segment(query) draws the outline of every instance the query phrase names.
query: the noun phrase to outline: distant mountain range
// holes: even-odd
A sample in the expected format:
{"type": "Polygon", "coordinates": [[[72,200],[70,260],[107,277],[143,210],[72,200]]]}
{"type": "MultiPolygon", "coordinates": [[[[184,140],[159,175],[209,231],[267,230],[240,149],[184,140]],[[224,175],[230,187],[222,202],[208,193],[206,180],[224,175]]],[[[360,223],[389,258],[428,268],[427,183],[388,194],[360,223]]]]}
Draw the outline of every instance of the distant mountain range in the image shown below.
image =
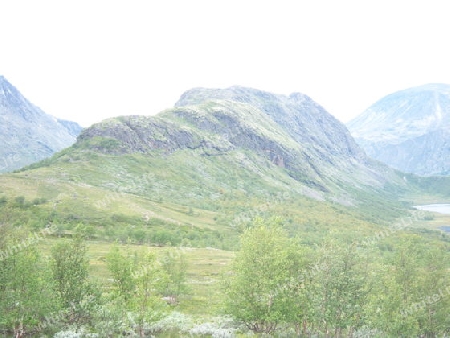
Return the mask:
{"type": "Polygon", "coordinates": [[[356,140],[364,149],[369,156],[402,171],[428,176],[435,175],[450,175],[450,85],[444,84],[430,84],[395,92],[379,100],[365,111],[347,124],[347,126],[356,140]]]}
{"type": "Polygon", "coordinates": [[[56,152],[73,144],[82,129],[77,123],[56,118],[47,114],[24,98],[22,94],[2,76],[0,76],[0,143],[2,146],[0,149],[0,172],[6,172],[14,170],[35,162],[39,161],[52,155],[56,152]]]}

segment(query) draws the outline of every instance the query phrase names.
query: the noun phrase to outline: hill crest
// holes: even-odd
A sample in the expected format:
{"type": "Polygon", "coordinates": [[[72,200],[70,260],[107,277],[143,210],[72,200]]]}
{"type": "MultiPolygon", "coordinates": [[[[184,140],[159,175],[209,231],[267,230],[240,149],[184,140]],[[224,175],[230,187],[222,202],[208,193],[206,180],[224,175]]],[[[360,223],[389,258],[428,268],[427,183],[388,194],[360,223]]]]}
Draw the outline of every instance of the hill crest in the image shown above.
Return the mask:
{"type": "Polygon", "coordinates": [[[104,153],[120,155],[138,153],[154,156],[167,156],[178,151],[191,151],[202,156],[222,156],[238,152],[250,152],[283,169],[285,173],[310,189],[316,190],[321,194],[346,190],[341,187],[346,184],[367,185],[381,189],[388,179],[381,172],[388,170],[372,162],[357,145],[344,125],[327,112],[322,107],[307,96],[298,93],[287,96],[273,94],[255,89],[235,86],[225,89],[215,89],[197,88],[185,92],[173,108],[164,111],[155,116],[123,116],[103,121],[88,128],[82,132],[78,139],[79,144],[104,153]]]}

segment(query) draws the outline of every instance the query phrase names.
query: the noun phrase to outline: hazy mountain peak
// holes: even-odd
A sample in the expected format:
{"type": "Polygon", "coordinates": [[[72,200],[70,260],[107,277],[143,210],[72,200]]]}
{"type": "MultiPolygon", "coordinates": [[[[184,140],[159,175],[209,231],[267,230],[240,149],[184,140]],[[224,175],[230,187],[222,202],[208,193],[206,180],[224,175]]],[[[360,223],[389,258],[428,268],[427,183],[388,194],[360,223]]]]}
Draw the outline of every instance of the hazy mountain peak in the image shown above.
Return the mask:
{"type": "Polygon", "coordinates": [[[444,163],[447,157],[448,147],[443,143],[448,142],[448,132],[450,128],[450,85],[435,83],[401,90],[386,96],[378,101],[361,114],[347,124],[352,134],[364,148],[369,156],[385,162],[398,169],[419,174],[440,174],[450,172],[450,163],[444,163]],[[424,144],[432,144],[433,148],[426,148],[424,144]]]}
{"type": "Polygon", "coordinates": [[[8,82],[4,76],[0,76],[0,143],[3,147],[0,150],[0,172],[11,171],[40,160],[52,155],[55,152],[69,146],[74,143],[82,128],[74,122],[60,120],[45,113],[39,108],[30,103],[13,85],[8,82]]]}
{"type": "Polygon", "coordinates": [[[21,105],[25,105],[27,106],[31,105],[19,92],[14,86],[10,84],[4,76],[0,76],[0,105],[5,106],[12,106],[16,107],[21,105]]]}
{"type": "Polygon", "coordinates": [[[438,129],[445,125],[450,124],[450,85],[438,84],[430,84],[422,86],[403,90],[386,96],[371,106],[365,111],[347,124],[354,137],[372,141],[380,141],[401,142],[409,138],[423,135],[430,131],[438,129]]]}

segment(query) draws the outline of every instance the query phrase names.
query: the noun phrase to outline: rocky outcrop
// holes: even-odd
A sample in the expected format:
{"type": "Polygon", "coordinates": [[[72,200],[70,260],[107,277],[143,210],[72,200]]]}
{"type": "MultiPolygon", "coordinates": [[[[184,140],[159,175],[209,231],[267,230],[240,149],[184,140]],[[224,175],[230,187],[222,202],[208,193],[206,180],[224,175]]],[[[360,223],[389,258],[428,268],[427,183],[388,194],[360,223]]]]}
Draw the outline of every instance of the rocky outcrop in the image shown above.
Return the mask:
{"type": "Polygon", "coordinates": [[[346,128],[342,124],[306,95],[300,94],[293,94],[289,96],[279,95],[244,87],[233,87],[225,89],[215,89],[195,88],[184,93],[174,107],[155,116],[124,116],[103,121],[83,131],[78,139],[78,143],[110,154],[122,154],[126,153],[169,154],[179,150],[193,150],[205,156],[221,156],[234,151],[249,151],[285,170],[290,176],[321,192],[327,192],[343,183],[383,185],[386,178],[380,172],[380,167],[368,158],[355,142],[346,128]]]}

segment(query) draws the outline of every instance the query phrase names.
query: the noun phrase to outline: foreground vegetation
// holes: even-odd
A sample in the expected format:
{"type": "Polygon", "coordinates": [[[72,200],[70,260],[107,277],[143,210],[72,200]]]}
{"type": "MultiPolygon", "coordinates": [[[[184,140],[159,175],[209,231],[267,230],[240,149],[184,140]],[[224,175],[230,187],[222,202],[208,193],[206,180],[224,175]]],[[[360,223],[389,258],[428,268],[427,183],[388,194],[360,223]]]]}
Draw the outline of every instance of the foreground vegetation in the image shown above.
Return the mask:
{"type": "Polygon", "coordinates": [[[347,242],[337,241],[331,235],[314,249],[299,245],[299,241],[288,237],[279,222],[264,223],[260,221],[242,235],[242,247],[233,264],[233,272],[227,282],[225,306],[227,312],[254,332],[269,333],[286,332],[296,336],[341,337],[361,334],[372,337],[435,337],[450,333],[450,319],[447,312],[450,305],[449,264],[449,245],[426,243],[420,236],[403,233],[397,233],[391,237],[369,241],[347,242]]]}
{"type": "Polygon", "coordinates": [[[450,333],[448,311],[450,301],[448,237],[438,238],[415,234],[408,229],[408,219],[372,236],[343,240],[331,233],[316,245],[306,245],[300,237],[289,236],[285,222],[276,218],[264,219],[255,218],[241,234],[241,248],[233,259],[234,254],[212,249],[170,248],[125,244],[111,244],[87,241],[82,228],[77,229],[71,239],[57,238],[51,228],[34,234],[5,224],[0,229],[0,279],[0,330],[7,336],[105,337],[128,336],[197,336],[230,337],[255,333],[263,333],[278,336],[306,336],[435,337],[450,333]]]}
{"type": "Polygon", "coordinates": [[[206,318],[212,318],[220,313],[221,295],[217,287],[222,269],[226,267],[234,254],[214,249],[172,248],[160,248],[127,244],[123,245],[86,241],[80,234],[71,239],[57,239],[49,232],[30,236],[10,228],[1,227],[2,234],[0,268],[1,283],[0,296],[0,335],[21,337],[30,336],[52,336],[58,332],[75,332],[94,333],[100,337],[115,337],[123,334],[141,336],[158,333],[169,334],[177,320],[182,320],[185,330],[193,329],[206,318]]]}

